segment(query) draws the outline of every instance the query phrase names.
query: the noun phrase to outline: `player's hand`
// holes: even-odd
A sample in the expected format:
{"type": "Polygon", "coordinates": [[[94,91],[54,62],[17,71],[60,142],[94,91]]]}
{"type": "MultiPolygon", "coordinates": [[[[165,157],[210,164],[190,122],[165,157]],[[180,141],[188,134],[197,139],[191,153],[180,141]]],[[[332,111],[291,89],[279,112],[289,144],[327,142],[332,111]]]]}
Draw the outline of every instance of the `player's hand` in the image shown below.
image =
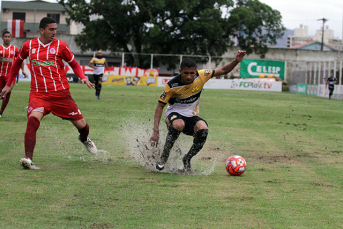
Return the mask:
{"type": "Polygon", "coordinates": [[[239,62],[241,62],[244,57],[246,53],[246,51],[239,50],[236,55],[236,58],[235,59],[239,62]]]}
{"type": "Polygon", "coordinates": [[[94,84],[93,84],[87,79],[82,79],[81,82],[82,84],[86,84],[89,88],[94,88],[94,84]]]}
{"type": "Polygon", "coordinates": [[[2,90],[0,94],[0,97],[1,99],[5,99],[7,94],[11,91],[11,87],[9,87],[6,85],[2,90]]]}
{"type": "Polygon", "coordinates": [[[97,67],[95,65],[93,69],[95,69],[96,71],[97,67]]]}
{"type": "Polygon", "coordinates": [[[27,73],[23,71],[22,72],[22,73],[25,79],[27,77],[27,73]]]}
{"type": "Polygon", "coordinates": [[[154,131],[150,139],[150,143],[152,147],[157,147],[158,145],[159,136],[159,132],[158,131],[154,131]]]}

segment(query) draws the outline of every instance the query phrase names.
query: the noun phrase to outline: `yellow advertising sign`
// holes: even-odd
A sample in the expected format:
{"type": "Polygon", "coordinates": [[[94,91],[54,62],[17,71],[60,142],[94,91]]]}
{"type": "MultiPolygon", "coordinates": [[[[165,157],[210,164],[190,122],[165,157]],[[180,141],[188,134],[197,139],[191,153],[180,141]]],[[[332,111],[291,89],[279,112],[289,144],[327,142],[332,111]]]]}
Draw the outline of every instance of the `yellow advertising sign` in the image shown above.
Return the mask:
{"type": "Polygon", "coordinates": [[[113,75],[104,75],[102,79],[102,84],[107,85],[130,85],[149,86],[153,86],[157,87],[158,83],[158,77],[153,77],[145,76],[139,77],[133,76],[113,75]]]}
{"type": "Polygon", "coordinates": [[[158,85],[158,77],[151,77],[144,76],[140,77],[138,86],[153,86],[157,87],[158,85]]]}
{"type": "Polygon", "coordinates": [[[133,78],[133,76],[129,76],[111,75],[104,75],[102,78],[102,84],[107,85],[128,85],[132,82],[133,78]]]}

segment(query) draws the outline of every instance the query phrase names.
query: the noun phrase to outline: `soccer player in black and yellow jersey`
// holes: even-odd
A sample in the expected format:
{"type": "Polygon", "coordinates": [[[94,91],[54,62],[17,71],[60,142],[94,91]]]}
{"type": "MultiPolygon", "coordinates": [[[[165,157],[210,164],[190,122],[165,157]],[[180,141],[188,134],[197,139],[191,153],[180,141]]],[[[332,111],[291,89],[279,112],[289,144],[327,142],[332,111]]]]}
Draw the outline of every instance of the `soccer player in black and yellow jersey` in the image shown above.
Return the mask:
{"type": "Polygon", "coordinates": [[[167,125],[168,131],[163,151],[159,161],[156,163],[156,169],[163,170],[169,156],[170,151],[181,132],[194,137],[192,146],[188,153],[183,157],[184,171],[189,173],[191,170],[191,159],[202,149],[208,134],[208,126],[205,120],[199,117],[199,100],[204,84],[212,77],[226,74],[233,70],[236,65],[244,58],[246,51],[238,51],[234,60],[220,69],[212,70],[197,70],[196,62],[193,59],[189,58],[184,59],[181,63],[178,75],[169,81],[165,87],[163,92],[159,99],[157,107],[155,111],[153,133],[150,139],[152,146],[157,146],[159,138],[159,125],[163,110],[166,104],[169,103],[165,115],[165,121],[167,125]]]}
{"type": "Polygon", "coordinates": [[[100,95],[101,89],[102,79],[104,72],[105,68],[107,69],[108,73],[110,72],[105,58],[103,57],[102,56],[102,52],[100,49],[97,53],[96,57],[93,57],[88,66],[94,69],[93,71],[93,75],[96,92],[95,94],[97,97],[97,99],[100,99],[100,95]]]}

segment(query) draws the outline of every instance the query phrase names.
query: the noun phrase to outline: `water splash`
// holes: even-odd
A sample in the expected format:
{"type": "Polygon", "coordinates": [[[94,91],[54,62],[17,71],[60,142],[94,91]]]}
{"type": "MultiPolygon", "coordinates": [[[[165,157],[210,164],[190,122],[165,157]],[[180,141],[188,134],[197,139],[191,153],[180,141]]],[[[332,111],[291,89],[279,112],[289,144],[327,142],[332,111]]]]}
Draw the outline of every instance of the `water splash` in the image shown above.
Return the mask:
{"type": "MultiPolygon", "coordinates": [[[[152,134],[153,121],[151,120],[144,122],[135,119],[136,115],[132,115],[131,118],[125,119],[122,124],[124,137],[126,140],[127,147],[131,156],[147,170],[157,172],[155,166],[163,150],[164,145],[167,133],[167,129],[164,123],[161,120],[159,142],[158,147],[152,147],[150,144],[150,138],[152,134]]],[[[191,146],[193,139],[192,137],[181,134],[171,150],[169,158],[165,166],[164,170],[158,172],[167,173],[177,173],[184,174],[182,169],[183,169],[182,157],[187,153],[191,146]]],[[[199,155],[203,153],[200,151],[192,160],[192,170],[191,175],[209,175],[215,170],[217,158],[211,158],[208,160],[199,160],[199,155]]]]}

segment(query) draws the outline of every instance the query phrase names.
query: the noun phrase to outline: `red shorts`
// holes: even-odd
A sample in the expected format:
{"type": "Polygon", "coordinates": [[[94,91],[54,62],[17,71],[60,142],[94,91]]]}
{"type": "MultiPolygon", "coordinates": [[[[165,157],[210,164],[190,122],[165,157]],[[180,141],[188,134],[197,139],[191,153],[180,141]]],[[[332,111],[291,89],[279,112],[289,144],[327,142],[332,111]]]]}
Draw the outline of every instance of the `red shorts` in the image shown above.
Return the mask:
{"type": "MultiPolygon", "coordinates": [[[[8,77],[6,76],[1,76],[0,79],[0,89],[4,88],[6,85],[8,81],[8,77]]],[[[14,77],[13,82],[14,85],[16,83],[16,79],[14,77]]]]}
{"type": "Polygon", "coordinates": [[[73,121],[78,121],[76,120],[84,119],[79,109],[70,94],[69,89],[65,89],[67,90],[63,90],[46,93],[39,93],[31,91],[29,100],[29,104],[27,114],[28,117],[33,111],[37,111],[42,112],[44,116],[50,113],[50,112],[59,117],[73,121]]]}

